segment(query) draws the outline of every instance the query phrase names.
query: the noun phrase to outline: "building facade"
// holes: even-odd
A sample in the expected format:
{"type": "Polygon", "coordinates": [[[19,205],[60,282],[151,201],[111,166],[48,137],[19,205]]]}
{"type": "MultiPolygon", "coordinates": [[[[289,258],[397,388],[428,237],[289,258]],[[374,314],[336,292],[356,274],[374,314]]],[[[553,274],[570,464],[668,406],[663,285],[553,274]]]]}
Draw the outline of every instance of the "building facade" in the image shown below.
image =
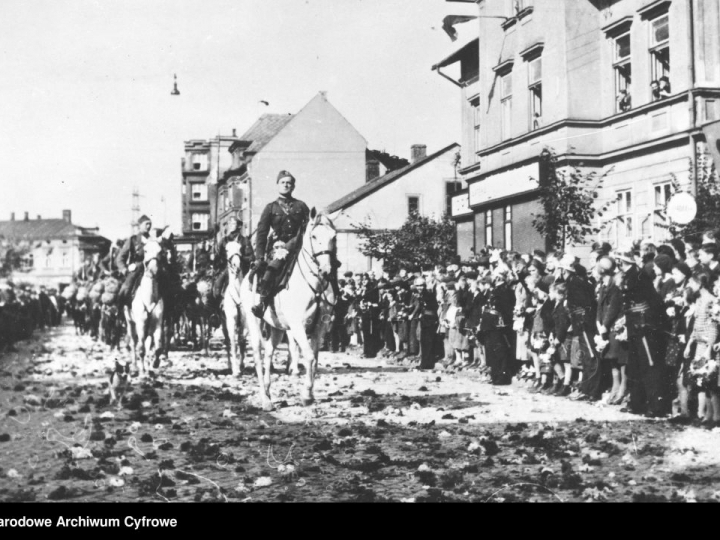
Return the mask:
{"type": "Polygon", "coordinates": [[[265,206],[277,197],[277,176],[280,171],[287,170],[296,178],[295,196],[320,210],[347,193],[363,185],[367,175],[367,142],[328,100],[325,92],[320,92],[302,109],[294,115],[267,114],[262,116],[241,136],[228,147],[229,166],[217,184],[219,234],[225,234],[229,217],[233,215],[242,220],[244,233],[252,237],[265,206]]]}
{"type": "Polygon", "coordinates": [[[33,221],[26,212],[23,220],[16,220],[13,212],[9,221],[0,221],[0,242],[11,242],[26,253],[22,261],[22,268],[14,273],[11,277],[14,281],[29,283],[34,285],[60,289],[72,282],[73,278],[87,260],[92,259],[94,254],[105,255],[110,247],[111,241],[99,235],[97,228],[83,227],[73,224],[71,210],[63,210],[63,219],[43,219],[39,216],[33,221]]]}
{"type": "Polygon", "coordinates": [[[607,176],[599,190],[598,206],[610,202],[610,213],[597,222],[602,230],[599,239],[620,247],[643,237],[659,242],[667,237],[665,206],[672,193],[672,179],[691,189],[690,166],[706,149],[702,127],[720,118],[720,0],[466,0],[478,4],[478,36],[432,68],[461,87],[463,123],[462,172],[468,180],[468,190],[457,195],[453,205],[462,250],[489,245],[524,251],[546,246],[532,226],[533,215],[543,212],[536,198],[541,177],[540,157],[544,149],[554,150],[562,163],[607,176]]]}
{"type": "Polygon", "coordinates": [[[217,187],[218,181],[231,166],[231,160],[228,150],[237,139],[235,133],[231,136],[219,136],[209,140],[191,140],[185,142],[185,156],[181,159],[182,177],[182,195],[181,199],[182,209],[182,237],[179,241],[194,244],[212,238],[214,231],[214,225],[217,219],[218,197],[217,187]]]}
{"type": "Polygon", "coordinates": [[[339,272],[351,271],[356,272],[381,271],[384,263],[361,254],[362,239],[356,226],[364,225],[377,230],[391,230],[400,228],[411,213],[417,212],[421,215],[438,219],[450,213],[450,203],[453,193],[463,190],[464,184],[457,174],[456,161],[460,149],[459,144],[454,143],[428,156],[425,145],[413,145],[411,152],[412,162],[408,165],[371,181],[334,202],[325,210],[329,213],[339,213],[334,222],[337,232],[337,255],[342,265],[339,272]]]}

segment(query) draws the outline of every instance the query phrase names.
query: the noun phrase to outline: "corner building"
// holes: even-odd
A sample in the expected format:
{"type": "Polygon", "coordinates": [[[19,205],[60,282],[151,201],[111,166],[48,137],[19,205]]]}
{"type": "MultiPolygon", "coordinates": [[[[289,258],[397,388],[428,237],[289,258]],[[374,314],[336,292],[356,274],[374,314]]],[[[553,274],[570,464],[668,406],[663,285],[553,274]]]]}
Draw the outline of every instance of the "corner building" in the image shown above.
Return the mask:
{"type": "Polygon", "coordinates": [[[432,68],[458,85],[462,93],[463,153],[462,172],[470,187],[453,198],[453,215],[458,227],[458,250],[461,255],[488,245],[522,251],[548,247],[532,226],[533,215],[543,212],[536,195],[541,178],[540,155],[546,147],[558,154],[561,166],[573,165],[608,176],[599,192],[598,206],[612,200],[610,214],[602,217],[599,239],[620,246],[637,239],[664,240],[667,234],[665,206],[672,193],[672,176],[692,190],[689,166],[707,153],[702,126],[720,119],[720,0],[447,0],[454,3],[477,3],[478,19],[470,23],[479,26],[478,36],[432,68]]]}

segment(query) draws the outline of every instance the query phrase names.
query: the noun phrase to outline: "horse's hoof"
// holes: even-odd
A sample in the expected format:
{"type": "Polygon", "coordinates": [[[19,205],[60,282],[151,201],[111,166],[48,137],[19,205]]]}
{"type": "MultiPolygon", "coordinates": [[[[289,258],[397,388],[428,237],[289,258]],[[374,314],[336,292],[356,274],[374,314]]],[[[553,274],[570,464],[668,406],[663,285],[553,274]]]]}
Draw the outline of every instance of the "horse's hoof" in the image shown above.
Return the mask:
{"type": "Polygon", "coordinates": [[[303,398],[302,400],[303,406],[307,407],[313,405],[315,401],[313,398],[303,398]]]}
{"type": "Polygon", "coordinates": [[[272,403],[271,402],[267,402],[262,405],[262,408],[264,412],[270,412],[274,411],[274,407],[272,403]]]}

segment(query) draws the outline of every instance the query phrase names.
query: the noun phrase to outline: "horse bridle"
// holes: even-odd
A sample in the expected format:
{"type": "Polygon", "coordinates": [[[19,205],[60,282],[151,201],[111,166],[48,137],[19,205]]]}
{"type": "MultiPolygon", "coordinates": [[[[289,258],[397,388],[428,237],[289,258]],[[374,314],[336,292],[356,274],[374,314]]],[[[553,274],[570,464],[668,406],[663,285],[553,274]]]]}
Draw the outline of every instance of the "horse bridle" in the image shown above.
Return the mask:
{"type": "MultiPolygon", "coordinates": [[[[329,249],[318,252],[315,252],[311,239],[309,248],[311,260],[319,267],[319,263],[318,256],[327,255],[331,258],[331,264],[334,268],[337,259],[334,251],[329,249]]],[[[337,303],[337,298],[334,303],[329,302],[325,294],[324,289],[320,291],[316,290],[312,286],[302,270],[302,266],[299,266],[300,271],[307,284],[313,292],[316,298],[320,299],[321,298],[329,305],[334,307],[337,303]]],[[[321,283],[325,283],[329,282],[329,279],[324,277],[318,272],[317,274],[313,272],[309,264],[307,265],[311,273],[314,277],[319,279],[321,283]]],[[[301,249],[303,255],[307,258],[307,252],[301,249]]]]}
{"type": "Polygon", "coordinates": [[[236,277],[242,270],[241,262],[242,264],[242,259],[239,253],[233,253],[227,260],[228,266],[232,271],[236,277]],[[238,258],[238,264],[234,265],[232,262],[234,258],[238,258]]]}

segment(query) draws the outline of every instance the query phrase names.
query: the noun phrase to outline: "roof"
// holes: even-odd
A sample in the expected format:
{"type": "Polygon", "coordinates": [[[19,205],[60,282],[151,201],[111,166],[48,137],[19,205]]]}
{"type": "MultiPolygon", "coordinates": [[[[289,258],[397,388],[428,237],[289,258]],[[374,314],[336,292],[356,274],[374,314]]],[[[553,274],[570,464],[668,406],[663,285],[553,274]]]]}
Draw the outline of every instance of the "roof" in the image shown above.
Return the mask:
{"type": "Polygon", "coordinates": [[[256,153],[271,141],[285,126],[294,116],[290,114],[263,114],[239,139],[242,141],[252,142],[245,152],[256,153]]]}
{"type": "Polygon", "coordinates": [[[61,219],[41,219],[37,220],[30,220],[0,221],[0,236],[2,237],[23,240],[32,240],[54,238],[68,238],[82,236],[94,236],[100,238],[104,238],[87,229],[73,224],[61,219]]]}
{"type": "Polygon", "coordinates": [[[366,161],[376,160],[385,166],[390,171],[396,170],[410,164],[409,160],[396,156],[392,156],[388,153],[376,150],[366,149],[366,161]]]}
{"type": "Polygon", "coordinates": [[[334,202],[329,205],[326,209],[326,213],[332,213],[346,208],[368,196],[383,187],[430,162],[449,151],[454,147],[459,146],[459,143],[453,143],[448,146],[416,162],[382,176],[367,183],[334,202]]]}
{"type": "Polygon", "coordinates": [[[455,63],[459,61],[467,54],[479,54],[479,38],[475,38],[437,64],[433,66],[432,71],[455,63]]]}

